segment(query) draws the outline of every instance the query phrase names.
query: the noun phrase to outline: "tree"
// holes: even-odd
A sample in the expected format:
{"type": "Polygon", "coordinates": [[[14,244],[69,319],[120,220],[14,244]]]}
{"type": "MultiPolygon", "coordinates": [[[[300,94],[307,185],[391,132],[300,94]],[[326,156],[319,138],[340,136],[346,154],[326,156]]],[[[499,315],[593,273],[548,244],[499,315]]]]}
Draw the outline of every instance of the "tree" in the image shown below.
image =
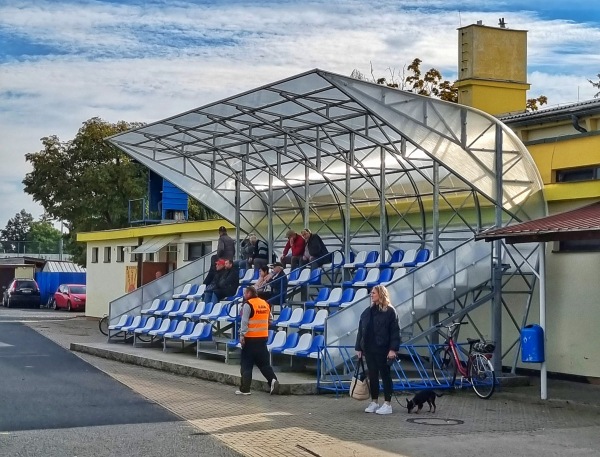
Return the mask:
{"type": "MultiPolygon", "coordinates": [[[[43,149],[38,152],[26,154],[26,160],[32,164],[33,171],[27,174],[23,181],[25,191],[31,195],[35,201],[40,203],[50,218],[63,221],[69,230],[69,236],[74,240],[77,232],[127,227],[128,221],[128,201],[146,195],[146,168],[103,140],[107,137],[137,127],[143,124],[121,122],[110,124],[98,118],[92,118],[84,123],[73,140],[62,142],[56,135],[42,138],[43,149]]],[[[82,262],[83,249],[78,249],[75,253],[78,262],[82,262]]],[[[72,248],[75,243],[66,243],[72,248]]]]}
{"type": "MultiPolygon", "coordinates": [[[[598,75],[597,73],[598,81],[599,82],[595,82],[589,79],[588,80],[592,85],[594,87],[597,89],[600,89],[600,72],[598,75]]],[[[594,95],[594,98],[596,98],[600,97],[600,91],[594,95]]]]}
{"type": "Polygon", "coordinates": [[[58,253],[61,239],[61,232],[55,228],[50,222],[43,220],[35,222],[32,222],[27,237],[27,252],[34,253],[58,253]]]}
{"type": "Polygon", "coordinates": [[[538,103],[540,106],[546,104],[548,100],[546,96],[542,95],[536,98],[527,99],[526,106],[526,111],[530,112],[539,110],[538,103]]]}
{"type": "Polygon", "coordinates": [[[220,217],[218,214],[191,197],[188,197],[188,221],[199,221],[212,219],[216,219],[220,217]]]}
{"type": "Polygon", "coordinates": [[[31,214],[23,209],[8,221],[6,227],[0,231],[0,237],[5,252],[24,252],[24,244],[30,231],[33,218],[31,214]]]}

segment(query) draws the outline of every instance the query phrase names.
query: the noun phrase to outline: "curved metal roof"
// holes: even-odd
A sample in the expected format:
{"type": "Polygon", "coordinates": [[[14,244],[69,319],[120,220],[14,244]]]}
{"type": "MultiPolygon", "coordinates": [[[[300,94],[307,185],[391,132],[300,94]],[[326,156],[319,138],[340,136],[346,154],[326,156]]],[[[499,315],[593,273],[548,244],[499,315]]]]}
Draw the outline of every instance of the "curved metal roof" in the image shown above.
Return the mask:
{"type": "Polygon", "coordinates": [[[458,214],[467,208],[477,213],[472,220],[459,222],[471,226],[489,225],[481,209],[501,205],[505,222],[527,220],[546,215],[546,207],[542,192],[542,181],[530,154],[513,132],[494,117],[472,108],[410,93],[316,69],[111,137],[109,141],[245,231],[276,226],[284,227],[316,220],[325,225],[342,220],[348,227],[351,219],[361,217],[363,228],[377,232],[381,225],[373,218],[386,218],[387,231],[394,231],[398,219],[416,233],[430,232],[432,206],[458,214]]]}

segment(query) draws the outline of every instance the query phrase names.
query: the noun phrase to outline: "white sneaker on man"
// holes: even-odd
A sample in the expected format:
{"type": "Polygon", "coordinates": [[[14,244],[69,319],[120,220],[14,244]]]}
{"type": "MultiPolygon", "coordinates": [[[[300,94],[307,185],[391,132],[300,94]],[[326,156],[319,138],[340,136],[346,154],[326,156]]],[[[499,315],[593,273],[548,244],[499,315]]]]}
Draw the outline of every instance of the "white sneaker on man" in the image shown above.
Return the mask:
{"type": "Polygon", "coordinates": [[[383,403],[375,412],[376,414],[383,415],[392,414],[392,408],[390,404],[386,403],[383,403]]]}
{"type": "Polygon", "coordinates": [[[379,407],[378,403],[374,402],[371,402],[365,410],[364,409],[365,413],[372,413],[377,412],[380,407],[379,407]]]}
{"type": "Polygon", "coordinates": [[[251,395],[251,392],[243,392],[239,390],[236,390],[235,393],[237,395],[251,395]]]}
{"type": "Polygon", "coordinates": [[[273,379],[271,382],[270,389],[270,395],[276,394],[278,393],[279,383],[277,379],[273,379]]]}

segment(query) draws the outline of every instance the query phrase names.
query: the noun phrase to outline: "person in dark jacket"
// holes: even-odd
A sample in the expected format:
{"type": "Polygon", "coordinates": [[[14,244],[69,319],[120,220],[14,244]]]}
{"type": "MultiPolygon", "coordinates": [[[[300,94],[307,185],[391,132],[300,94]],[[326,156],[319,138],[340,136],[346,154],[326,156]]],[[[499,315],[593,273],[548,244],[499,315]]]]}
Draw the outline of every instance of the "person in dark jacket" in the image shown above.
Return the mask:
{"type": "Polygon", "coordinates": [[[231,237],[227,235],[227,230],[224,226],[220,226],[218,232],[219,230],[219,237],[217,247],[217,258],[222,259],[228,259],[233,260],[235,256],[235,241],[231,237]]]}
{"type": "Polygon", "coordinates": [[[393,388],[391,374],[391,365],[395,359],[400,345],[400,334],[397,314],[394,308],[390,304],[389,294],[385,286],[377,285],[371,291],[372,304],[360,316],[357,338],[355,348],[358,358],[366,357],[370,391],[372,400],[365,412],[383,415],[392,413],[391,400],[393,388]],[[379,391],[379,378],[380,374],[383,383],[384,393],[384,402],[380,407],[378,403],[379,391]]]}
{"type": "Polygon", "coordinates": [[[215,303],[226,297],[235,295],[239,286],[239,269],[233,265],[233,261],[229,259],[219,259],[217,262],[217,271],[214,277],[210,290],[211,294],[205,294],[205,301],[215,303]]]}
{"type": "Polygon", "coordinates": [[[270,282],[268,283],[271,287],[271,297],[268,301],[271,306],[279,305],[282,306],[286,302],[287,296],[287,292],[288,282],[287,275],[285,274],[283,265],[281,262],[277,262],[272,265],[273,269],[272,277],[270,282]]]}
{"type": "Polygon", "coordinates": [[[267,266],[268,262],[268,247],[267,243],[253,235],[250,239],[253,249],[251,255],[248,259],[248,268],[252,268],[259,269],[267,266]]]}
{"type": "Polygon", "coordinates": [[[303,264],[317,260],[319,261],[310,267],[313,268],[331,262],[331,256],[327,248],[319,235],[312,233],[307,227],[300,232],[305,241],[305,252],[303,258],[303,264]]]}

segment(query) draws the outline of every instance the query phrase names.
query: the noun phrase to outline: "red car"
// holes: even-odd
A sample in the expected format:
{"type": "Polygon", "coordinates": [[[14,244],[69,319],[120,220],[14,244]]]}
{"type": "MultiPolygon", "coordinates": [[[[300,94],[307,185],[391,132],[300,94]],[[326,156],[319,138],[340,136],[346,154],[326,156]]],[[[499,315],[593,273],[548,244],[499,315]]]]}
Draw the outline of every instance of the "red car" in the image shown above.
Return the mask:
{"type": "Polygon", "coordinates": [[[85,311],[86,295],[86,285],[78,284],[64,284],[59,286],[52,299],[52,307],[56,310],[63,308],[67,309],[69,311],[76,310],[85,311]]]}

